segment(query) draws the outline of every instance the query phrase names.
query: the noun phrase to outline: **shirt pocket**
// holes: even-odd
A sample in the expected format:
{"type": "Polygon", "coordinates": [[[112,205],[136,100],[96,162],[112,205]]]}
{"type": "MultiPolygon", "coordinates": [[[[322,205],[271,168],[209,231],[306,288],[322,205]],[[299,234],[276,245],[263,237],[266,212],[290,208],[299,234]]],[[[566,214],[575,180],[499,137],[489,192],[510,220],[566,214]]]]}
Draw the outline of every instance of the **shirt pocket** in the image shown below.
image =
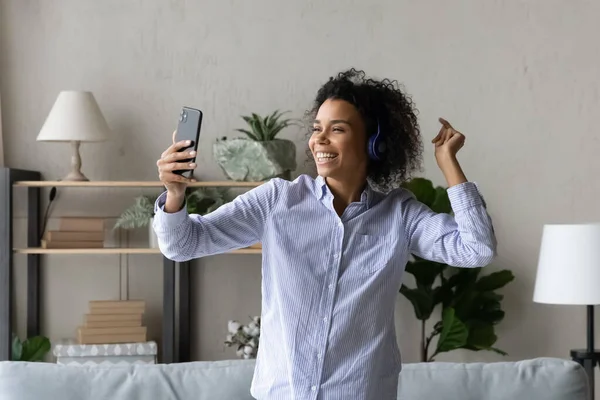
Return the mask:
{"type": "Polygon", "coordinates": [[[378,235],[354,234],[349,244],[348,255],[349,264],[355,266],[357,270],[372,274],[379,271],[388,265],[392,256],[393,250],[391,241],[389,235],[378,235]]]}

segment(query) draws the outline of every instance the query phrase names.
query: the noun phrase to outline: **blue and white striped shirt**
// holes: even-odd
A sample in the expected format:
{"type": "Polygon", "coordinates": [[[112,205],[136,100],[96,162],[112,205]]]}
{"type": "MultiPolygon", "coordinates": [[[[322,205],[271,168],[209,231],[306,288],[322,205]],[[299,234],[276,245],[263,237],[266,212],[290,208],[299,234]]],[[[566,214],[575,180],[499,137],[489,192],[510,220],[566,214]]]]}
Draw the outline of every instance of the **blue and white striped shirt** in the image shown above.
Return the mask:
{"type": "Polygon", "coordinates": [[[274,179],[241,195],[206,216],[188,215],[186,209],[173,213],[164,212],[165,192],[157,199],[154,226],[162,253],[171,260],[182,261],[227,252],[261,242],[263,247],[262,266],[262,286],[261,335],[251,393],[257,399],[385,400],[396,399],[401,361],[394,324],[394,309],[405,266],[411,253],[423,258],[461,267],[475,267],[488,265],[497,253],[493,225],[475,183],[468,182],[447,188],[454,215],[434,213],[405,189],[396,189],[385,195],[366,186],[359,202],[351,203],[340,218],[333,207],[333,196],[323,178],[302,175],[294,181],[274,179]]]}

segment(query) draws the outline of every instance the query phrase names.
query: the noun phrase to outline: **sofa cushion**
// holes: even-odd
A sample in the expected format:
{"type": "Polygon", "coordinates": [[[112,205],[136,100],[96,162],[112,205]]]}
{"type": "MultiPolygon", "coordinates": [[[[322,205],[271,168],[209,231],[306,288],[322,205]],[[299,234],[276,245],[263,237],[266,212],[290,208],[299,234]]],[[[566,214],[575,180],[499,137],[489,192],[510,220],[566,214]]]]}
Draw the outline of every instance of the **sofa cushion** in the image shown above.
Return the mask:
{"type": "Polygon", "coordinates": [[[510,362],[480,363],[450,363],[444,362],[408,364],[400,374],[398,400],[429,399],[460,400],[528,400],[533,399],[556,400],[588,400],[588,380],[583,367],[573,361],[551,358],[536,358],[538,359],[510,362]]]}
{"type": "Polygon", "coordinates": [[[180,400],[192,399],[229,400],[254,400],[249,392],[254,369],[254,360],[226,360],[228,361],[200,362],[147,365],[109,366],[70,366],[47,363],[9,362],[0,362],[0,400],[29,400],[50,399],[73,400],[128,400],[143,399],[180,400]]]}

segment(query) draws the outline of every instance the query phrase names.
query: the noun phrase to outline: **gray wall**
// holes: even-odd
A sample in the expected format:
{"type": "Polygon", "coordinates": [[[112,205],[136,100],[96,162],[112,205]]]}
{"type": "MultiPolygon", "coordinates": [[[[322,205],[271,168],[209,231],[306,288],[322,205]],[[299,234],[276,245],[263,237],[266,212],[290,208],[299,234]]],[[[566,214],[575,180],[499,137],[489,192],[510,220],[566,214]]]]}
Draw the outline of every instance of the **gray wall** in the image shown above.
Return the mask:
{"type": "MultiPolygon", "coordinates": [[[[426,145],[438,130],[437,116],[444,116],[467,135],[467,144],[459,156],[470,179],[478,182],[487,200],[498,234],[500,255],[493,268],[505,267],[513,269],[518,279],[505,290],[506,319],[498,329],[498,347],[510,353],[506,359],[491,353],[454,352],[440,356],[438,360],[489,361],[547,356],[568,357],[569,348],[585,346],[585,310],[581,307],[537,305],[531,301],[541,230],[544,223],[596,221],[599,217],[597,109],[600,103],[598,2],[406,1],[180,1],[0,0],[0,70],[6,162],[10,167],[40,170],[51,180],[66,174],[69,146],[34,141],[60,89],[92,89],[116,135],[107,143],[82,146],[85,173],[93,180],[157,180],[155,161],[169,142],[181,105],[199,106],[205,114],[199,173],[202,179],[223,179],[211,155],[211,142],[243,125],[239,114],[289,109],[300,117],[320,84],[337,71],[356,65],[370,74],[400,79],[417,102],[426,145]]],[[[150,335],[160,338],[161,257],[151,256],[53,256],[44,258],[43,329],[53,340],[72,334],[91,298],[142,297],[148,299],[150,335]]],[[[234,352],[222,346],[228,318],[245,319],[260,312],[260,257],[223,255],[198,261],[194,267],[194,360],[208,360],[234,357],[234,352]]],[[[100,194],[99,189],[62,189],[52,216],[73,215],[117,216],[141,189],[119,189],[100,194]]],[[[397,298],[397,327],[405,361],[416,361],[419,327],[406,300],[397,298]]],[[[24,333],[24,256],[16,256],[17,320],[20,333],[24,333]]],[[[443,185],[444,181],[427,144],[424,175],[443,185]]],[[[299,172],[305,171],[303,133],[291,130],[283,135],[298,142],[299,172]]],[[[20,242],[25,240],[22,209],[15,223],[20,242]]],[[[119,240],[142,243],[144,231],[119,240]]]]}

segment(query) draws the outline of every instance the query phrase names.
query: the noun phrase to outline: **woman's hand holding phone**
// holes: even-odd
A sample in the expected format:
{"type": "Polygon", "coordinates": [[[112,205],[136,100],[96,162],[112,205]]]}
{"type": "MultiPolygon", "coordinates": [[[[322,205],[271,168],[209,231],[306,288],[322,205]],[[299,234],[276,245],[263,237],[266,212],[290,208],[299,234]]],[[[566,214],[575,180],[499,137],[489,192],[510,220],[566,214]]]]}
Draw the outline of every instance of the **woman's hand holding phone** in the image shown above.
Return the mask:
{"type": "Polygon", "coordinates": [[[182,170],[192,170],[196,168],[196,164],[181,161],[195,156],[194,150],[186,151],[180,151],[180,149],[188,147],[190,144],[185,141],[175,142],[176,130],[173,134],[173,144],[162,153],[161,157],[157,162],[158,171],[160,180],[165,186],[167,190],[167,199],[165,205],[165,212],[175,212],[181,209],[184,202],[186,189],[189,182],[194,182],[194,179],[187,178],[178,174],[173,171],[182,170]]]}

